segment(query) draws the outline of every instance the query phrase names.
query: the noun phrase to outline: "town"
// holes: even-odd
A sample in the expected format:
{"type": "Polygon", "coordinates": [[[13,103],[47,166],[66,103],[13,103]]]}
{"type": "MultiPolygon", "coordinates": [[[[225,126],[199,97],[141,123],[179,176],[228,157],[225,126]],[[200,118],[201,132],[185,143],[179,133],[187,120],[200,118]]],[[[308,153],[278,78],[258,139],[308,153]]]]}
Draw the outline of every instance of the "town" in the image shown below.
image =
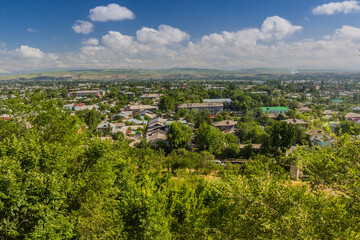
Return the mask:
{"type": "MultiPolygon", "coordinates": [[[[26,122],[26,118],[12,108],[12,102],[17,100],[25,101],[35,93],[40,94],[46,99],[61,100],[63,110],[78,117],[83,121],[83,125],[79,126],[79,133],[87,134],[91,138],[114,141],[126,141],[132,147],[141,147],[145,145],[169,155],[175,149],[183,149],[193,152],[208,151],[212,156],[209,161],[224,166],[230,164],[243,164],[250,158],[257,155],[265,155],[278,158],[288,156],[294,149],[314,146],[323,147],[332,145],[341,134],[352,134],[356,139],[360,131],[360,75],[344,74],[344,78],[352,78],[346,81],[338,80],[335,74],[326,75],[304,74],[300,80],[298,76],[290,75],[287,81],[283,75],[265,76],[259,75],[259,79],[207,80],[146,80],[128,81],[125,75],[112,76],[112,81],[104,83],[105,79],[95,80],[81,79],[69,80],[67,75],[59,82],[39,81],[30,86],[26,80],[8,80],[7,86],[2,88],[0,97],[3,99],[0,118],[4,120],[17,119],[26,122]]],[[[297,162],[287,162],[285,167],[294,179],[299,179],[302,175],[297,162]]]]}

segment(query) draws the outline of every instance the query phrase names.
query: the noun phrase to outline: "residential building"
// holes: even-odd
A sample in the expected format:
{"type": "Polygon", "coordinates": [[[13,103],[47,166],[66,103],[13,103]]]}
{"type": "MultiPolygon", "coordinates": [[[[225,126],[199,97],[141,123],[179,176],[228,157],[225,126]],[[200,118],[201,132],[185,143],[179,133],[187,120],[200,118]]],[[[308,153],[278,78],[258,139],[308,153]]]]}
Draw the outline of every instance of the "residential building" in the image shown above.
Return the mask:
{"type": "Polygon", "coordinates": [[[222,121],[213,123],[212,125],[217,128],[218,128],[222,131],[229,131],[234,128],[235,128],[238,123],[237,121],[229,120],[224,120],[222,121]]]}
{"type": "Polygon", "coordinates": [[[186,103],[188,104],[183,104],[177,107],[180,109],[185,109],[192,110],[194,109],[199,111],[200,112],[207,110],[209,110],[211,114],[215,114],[224,110],[224,107],[222,103],[186,103]]]}
{"type": "Polygon", "coordinates": [[[206,103],[227,103],[229,104],[233,101],[229,98],[223,98],[219,99],[204,99],[203,102],[206,103]]]}
{"type": "Polygon", "coordinates": [[[101,97],[102,95],[101,96],[101,91],[99,90],[72,90],[68,92],[68,97],[82,97],[91,95],[91,94],[95,96],[101,97]]]}
{"type": "Polygon", "coordinates": [[[355,122],[359,120],[360,120],[360,114],[356,113],[350,113],[346,114],[346,119],[350,121],[355,121],[355,122]]]}
{"type": "Polygon", "coordinates": [[[284,114],[289,111],[289,108],[287,107],[263,107],[261,108],[263,113],[273,113],[284,114]]]}
{"type": "Polygon", "coordinates": [[[125,95],[129,97],[135,97],[135,93],[132,92],[120,91],[117,93],[120,95],[125,95]]]}
{"type": "Polygon", "coordinates": [[[309,123],[303,120],[299,119],[288,119],[284,120],[281,121],[285,122],[289,124],[296,125],[301,125],[307,128],[309,124],[309,123]]]}
{"type": "Polygon", "coordinates": [[[137,105],[132,105],[128,106],[128,110],[133,112],[131,113],[134,114],[139,114],[143,111],[146,110],[152,112],[158,108],[155,106],[147,105],[135,104],[137,105]]]}
{"type": "Polygon", "coordinates": [[[160,99],[160,97],[164,94],[144,94],[140,96],[140,99],[144,99],[155,100],[160,99]]]}

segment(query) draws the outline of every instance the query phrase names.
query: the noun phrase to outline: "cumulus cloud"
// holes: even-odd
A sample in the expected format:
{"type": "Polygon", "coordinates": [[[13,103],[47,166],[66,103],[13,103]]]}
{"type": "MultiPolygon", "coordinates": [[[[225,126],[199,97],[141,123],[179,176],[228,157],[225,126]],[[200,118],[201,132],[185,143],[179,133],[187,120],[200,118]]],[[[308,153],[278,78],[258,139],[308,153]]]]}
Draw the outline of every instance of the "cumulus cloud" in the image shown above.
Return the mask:
{"type": "Polygon", "coordinates": [[[51,68],[150,68],[191,67],[226,69],[236,69],[252,67],[277,67],[294,69],[301,68],[332,68],[359,69],[360,59],[358,55],[358,49],[360,42],[360,28],[345,25],[320,39],[286,40],[286,38],[301,30],[300,26],[293,25],[285,19],[277,17],[270,17],[258,28],[243,29],[235,32],[226,31],[205,35],[200,39],[193,42],[189,40],[189,36],[184,31],[168,26],[148,31],[143,28],[139,30],[136,38],[116,31],[110,31],[97,41],[90,38],[83,41],[84,44],[79,51],[59,54],[44,53],[39,49],[23,46],[15,50],[0,49],[0,70],[9,72],[51,68]],[[165,32],[172,36],[173,41],[168,38],[165,32]],[[140,35],[145,33],[145,37],[140,35]]]}
{"type": "Polygon", "coordinates": [[[72,28],[76,34],[77,33],[88,34],[92,32],[94,27],[92,23],[87,21],[79,20],[77,20],[72,27],[72,28]]]}
{"type": "Polygon", "coordinates": [[[95,46],[99,44],[99,42],[97,38],[88,38],[90,39],[83,40],[81,43],[84,45],[90,45],[95,46]]]}
{"type": "Polygon", "coordinates": [[[349,14],[350,13],[359,12],[360,10],[360,5],[358,1],[352,0],[350,1],[336,2],[332,2],[315,7],[312,11],[314,15],[333,15],[339,13],[349,14]]]}
{"type": "Polygon", "coordinates": [[[132,19],[136,18],[132,11],[126,8],[114,3],[113,3],[106,6],[98,6],[92,9],[89,10],[90,14],[89,16],[92,21],[96,22],[117,21],[128,19],[132,19]]]}
{"type": "Polygon", "coordinates": [[[158,44],[162,44],[166,45],[176,43],[182,42],[186,40],[189,40],[189,36],[187,33],[180,30],[167,25],[159,25],[158,30],[151,28],[144,27],[136,32],[137,40],[142,43],[158,44]]]}
{"type": "Polygon", "coordinates": [[[336,39],[342,39],[356,41],[356,40],[359,41],[360,39],[360,28],[358,28],[350,26],[344,25],[341,29],[337,29],[335,32],[334,37],[336,39]]]}
{"type": "Polygon", "coordinates": [[[29,32],[30,32],[34,33],[39,31],[39,30],[28,27],[27,30],[29,32]]]}
{"type": "Polygon", "coordinates": [[[103,36],[102,39],[102,43],[106,46],[112,49],[128,49],[133,43],[133,38],[130,36],[124,35],[118,32],[113,31],[109,31],[109,33],[103,36]]]}
{"type": "Polygon", "coordinates": [[[291,35],[298,31],[302,31],[302,27],[293,25],[287,20],[278,16],[274,16],[272,17],[268,17],[263,23],[262,28],[261,26],[261,31],[265,36],[265,38],[270,38],[270,39],[274,38],[277,40],[279,40],[291,35]]]}
{"type": "Polygon", "coordinates": [[[33,48],[26,45],[22,45],[21,47],[15,50],[15,55],[21,58],[28,59],[39,59],[44,57],[45,55],[41,50],[37,48],[33,48]]]}
{"type": "Polygon", "coordinates": [[[263,23],[261,29],[254,28],[250,29],[245,29],[235,32],[229,32],[225,31],[220,34],[216,33],[211,34],[203,36],[201,40],[200,45],[207,46],[205,47],[210,48],[214,45],[214,49],[221,46],[226,46],[224,47],[233,46],[242,47],[255,46],[260,41],[282,40],[283,39],[294,34],[294,33],[302,30],[301,26],[292,25],[289,21],[283,18],[276,16],[268,17],[263,23]]]}

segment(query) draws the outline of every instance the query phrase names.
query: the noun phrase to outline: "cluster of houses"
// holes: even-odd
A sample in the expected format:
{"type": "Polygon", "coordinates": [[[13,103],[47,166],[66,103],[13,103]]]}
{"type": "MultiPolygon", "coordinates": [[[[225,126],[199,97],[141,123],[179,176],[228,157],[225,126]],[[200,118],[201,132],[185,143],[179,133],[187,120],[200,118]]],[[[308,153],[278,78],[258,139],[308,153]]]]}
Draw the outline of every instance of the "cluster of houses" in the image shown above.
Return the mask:
{"type": "MultiPolygon", "coordinates": [[[[153,112],[158,108],[155,106],[139,104],[129,105],[122,111],[113,115],[110,119],[102,121],[98,126],[97,130],[104,135],[110,135],[121,131],[127,139],[131,139],[137,142],[144,138],[151,143],[155,143],[159,141],[167,142],[167,133],[170,127],[175,121],[160,117],[157,117],[153,112]],[[139,115],[141,119],[133,119],[134,115],[139,115]],[[149,119],[149,121],[145,120],[145,116],[149,119]],[[117,122],[120,118],[121,122],[117,122]]],[[[217,103],[217,99],[212,102],[210,98],[207,103],[200,103],[184,104],[183,108],[189,109],[190,110],[195,109],[199,111],[209,110],[214,116],[223,110],[223,102],[229,101],[229,99],[221,100],[221,103],[217,103]]],[[[219,128],[222,132],[235,134],[235,130],[237,123],[231,119],[213,123],[213,127],[219,128]]],[[[195,131],[193,123],[189,123],[182,119],[178,121],[188,126],[195,131]]]]}

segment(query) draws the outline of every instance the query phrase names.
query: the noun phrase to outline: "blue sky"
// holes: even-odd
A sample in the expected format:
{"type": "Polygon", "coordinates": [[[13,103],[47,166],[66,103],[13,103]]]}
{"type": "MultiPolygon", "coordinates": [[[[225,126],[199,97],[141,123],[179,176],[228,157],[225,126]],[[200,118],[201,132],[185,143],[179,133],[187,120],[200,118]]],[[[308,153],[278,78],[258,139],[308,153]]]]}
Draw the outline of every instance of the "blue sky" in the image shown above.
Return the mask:
{"type": "Polygon", "coordinates": [[[319,1],[279,0],[275,1],[261,0],[246,1],[232,0],[183,0],[179,1],[159,0],[125,0],[121,1],[69,0],[56,1],[34,0],[2,0],[0,6],[0,73],[8,73],[49,69],[92,68],[114,68],[131,67],[138,68],[201,67],[224,69],[238,69],[252,67],[320,68],[360,69],[358,49],[360,45],[360,3],[354,0],[344,1],[319,1]]]}

